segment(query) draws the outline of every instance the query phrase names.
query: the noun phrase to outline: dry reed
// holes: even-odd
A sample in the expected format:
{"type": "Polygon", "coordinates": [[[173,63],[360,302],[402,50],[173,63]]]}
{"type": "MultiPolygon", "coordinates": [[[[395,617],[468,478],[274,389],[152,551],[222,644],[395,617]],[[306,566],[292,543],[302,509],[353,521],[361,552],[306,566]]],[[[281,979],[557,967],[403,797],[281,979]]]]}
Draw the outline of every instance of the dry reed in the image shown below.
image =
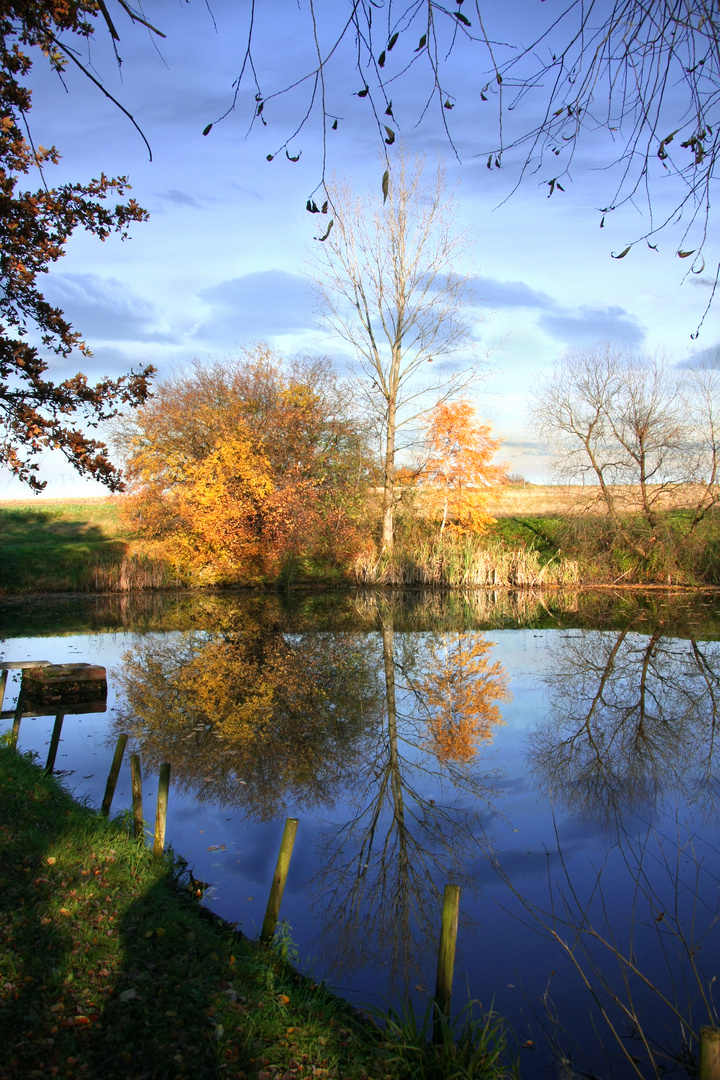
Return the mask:
{"type": "Polygon", "coordinates": [[[363,553],[355,562],[354,573],[357,584],[401,586],[452,587],[502,587],[526,589],[541,586],[573,586],[580,582],[578,562],[559,556],[543,563],[537,551],[529,549],[507,549],[497,542],[487,541],[481,545],[470,537],[458,540],[422,542],[415,551],[391,556],[363,553]]]}
{"type": "Polygon", "coordinates": [[[155,590],[179,585],[174,572],[162,561],[146,557],[144,555],[124,555],[120,563],[106,563],[97,565],[91,569],[91,581],[93,590],[100,592],[131,592],[145,590],[155,590]]]}

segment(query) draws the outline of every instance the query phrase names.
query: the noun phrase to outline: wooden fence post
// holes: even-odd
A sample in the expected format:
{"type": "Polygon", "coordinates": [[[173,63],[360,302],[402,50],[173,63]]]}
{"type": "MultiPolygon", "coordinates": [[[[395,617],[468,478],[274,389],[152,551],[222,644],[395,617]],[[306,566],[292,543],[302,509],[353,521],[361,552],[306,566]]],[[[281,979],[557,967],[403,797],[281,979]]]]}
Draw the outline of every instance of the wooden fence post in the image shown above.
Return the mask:
{"type": "Polygon", "coordinates": [[[156,858],[163,855],[166,825],[170,775],[170,763],[163,763],[160,768],[158,788],[153,853],[156,858]]]}
{"type": "Polygon", "coordinates": [[[133,809],[134,827],[134,834],[136,839],[141,839],[144,835],[144,824],[142,798],[142,781],[140,759],[139,755],[133,754],[130,759],[131,763],[131,778],[133,809]]]}
{"type": "Polygon", "coordinates": [[[113,798],[124,753],[129,736],[125,733],[121,733],[118,738],[114,755],[106,786],[106,788],[101,807],[101,815],[108,816],[113,798]]]}
{"type": "Polygon", "coordinates": [[[25,694],[21,686],[18,697],[15,711],[13,719],[13,724],[11,736],[12,745],[17,749],[21,721],[25,698],[25,694]]]}
{"type": "Polygon", "coordinates": [[[261,941],[268,943],[272,941],[277,923],[298,825],[298,818],[287,818],[285,824],[274,876],[261,932],[261,941]]]}
{"type": "Polygon", "coordinates": [[[65,713],[62,711],[56,714],[55,720],[51,737],[49,751],[45,769],[45,773],[53,773],[55,762],[59,745],[60,737],[65,713]]]}
{"type": "Polygon", "coordinates": [[[720,1028],[706,1026],[700,1028],[700,1057],[699,1080],[720,1080],[720,1028]]]}
{"type": "Polygon", "coordinates": [[[442,1043],[444,1035],[443,1019],[448,1020],[450,1013],[456,944],[458,926],[460,887],[456,885],[446,884],[444,888],[441,932],[439,945],[435,995],[434,999],[436,1010],[433,1037],[435,1043],[442,1043]]]}

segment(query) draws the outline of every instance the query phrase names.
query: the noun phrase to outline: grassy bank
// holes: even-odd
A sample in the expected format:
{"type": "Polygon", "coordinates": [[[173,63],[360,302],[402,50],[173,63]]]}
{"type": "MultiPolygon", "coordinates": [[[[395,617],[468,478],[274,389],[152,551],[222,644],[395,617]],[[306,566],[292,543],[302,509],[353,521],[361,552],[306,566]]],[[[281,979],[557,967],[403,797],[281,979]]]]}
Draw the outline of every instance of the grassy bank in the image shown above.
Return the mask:
{"type": "Polygon", "coordinates": [[[94,567],[120,563],[131,541],[120,521],[117,500],[51,500],[32,500],[0,504],[0,543],[3,553],[0,586],[6,591],[86,591],[91,588],[94,567]]]}
{"type": "MultiPolygon", "coordinates": [[[[626,493],[622,536],[612,525],[593,494],[582,488],[529,487],[508,489],[503,502],[492,508],[498,520],[481,536],[439,537],[417,518],[398,516],[396,547],[392,558],[368,549],[339,581],[337,567],[294,567],[271,584],[347,584],[465,588],[496,587],[517,589],[606,585],[720,585],[720,513],[713,511],[694,529],[689,529],[690,511],[669,504],[661,513],[659,526],[652,532],[633,507],[632,492],[626,493]]],[[[163,561],[161,544],[137,540],[123,524],[118,499],[67,501],[0,504],[0,541],[4,557],[0,571],[0,593],[80,592],[126,592],[202,585],[203,581],[163,561]]]]}
{"type": "Polygon", "coordinates": [[[78,500],[23,500],[0,504],[0,546],[4,555],[0,572],[0,593],[129,591],[175,586],[179,584],[171,568],[147,557],[143,544],[134,539],[122,521],[119,501],[116,497],[78,500]]]}
{"type": "Polygon", "coordinates": [[[3,1042],[0,1078],[59,1076],[87,1080],[152,1080],[172,1077],[304,1080],[308,1076],[365,1080],[412,1076],[498,1079],[509,1074],[499,1063],[505,1047],[493,1029],[474,1024],[461,1056],[450,1040],[436,1052],[410,1039],[407,1024],[394,1040],[316,983],[299,975],[289,963],[282,941],[271,949],[240,937],[207,916],[190,898],[183,900],[176,862],[157,860],[121,826],[76,803],[58,782],[6,744],[0,747],[0,798],[4,810],[0,836],[0,1032],[3,1042]]]}

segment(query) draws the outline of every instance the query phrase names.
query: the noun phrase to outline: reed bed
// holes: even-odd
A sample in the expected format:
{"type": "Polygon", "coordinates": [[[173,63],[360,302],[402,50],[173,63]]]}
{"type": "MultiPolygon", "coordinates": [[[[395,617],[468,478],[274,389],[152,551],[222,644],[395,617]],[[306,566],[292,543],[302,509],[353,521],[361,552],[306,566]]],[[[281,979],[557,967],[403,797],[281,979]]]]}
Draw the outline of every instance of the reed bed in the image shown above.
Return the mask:
{"type": "Polygon", "coordinates": [[[559,554],[545,561],[537,551],[529,548],[510,549],[495,541],[480,542],[472,536],[444,541],[423,541],[412,551],[405,550],[391,556],[365,553],[355,562],[354,573],[356,583],[366,585],[448,587],[502,587],[528,589],[541,586],[566,587],[580,584],[580,573],[578,563],[559,554]]]}
{"type": "Polygon", "coordinates": [[[120,562],[106,562],[97,564],[89,570],[89,590],[99,592],[130,592],[180,587],[181,583],[176,572],[163,561],[140,554],[123,555],[120,562]]]}

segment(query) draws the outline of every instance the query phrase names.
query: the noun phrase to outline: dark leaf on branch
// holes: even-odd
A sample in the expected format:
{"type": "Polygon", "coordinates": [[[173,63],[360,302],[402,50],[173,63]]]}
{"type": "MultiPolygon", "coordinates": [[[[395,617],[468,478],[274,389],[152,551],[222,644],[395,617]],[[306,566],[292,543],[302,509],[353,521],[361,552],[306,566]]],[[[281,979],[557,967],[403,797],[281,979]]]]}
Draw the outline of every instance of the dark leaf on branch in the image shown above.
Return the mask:
{"type": "Polygon", "coordinates": [[[290,155],[288,150],[286,148],[286,156],[288,160],[295,163],[299,161],[302,151],[298,152],[298,154],[294,156],[290,155]]]}
{"type": "Polygon", "coordinates": [[[385,141],[387,145],[392,145],[395,141],[396,136],[394,131],[390,127],[385,126],[385,130],[387,134],[385,141]]]}
{"type": "Polygon", "coordinates": [[[386,61],[386,52],[382,51],[378,59],[378,67],[383,68],[386,61]]]}
{"type": "Polygon", "coordinates": [[[423,34],[420,39],[418,46],[414,52],[419,52],[426,47],[427,40],[427,35],[423,34]]]}
{"type": "Polygon", "coordinates": [[[204,135],[202,136],[207,136],[210,132],[213,126],[213,123],[209,123],[203,130],[202,134],[204,135]]]}
{"type": "Polygon", "coordinates": [[[611,257],[615,259],[622,259],[628,254],[632,247],[632,245],[629,245],[618,255],[611,253],[611,257]]]}
{"type": "Polygon", "coordinates": [[[389,171],[385,170],[382,179],[383,203],[385,203],[387,199],[389,191],[389,171]]]}
{"type": "Polygon", "coordinates": [[[660,143],[657,153],[658,158],[664,161],[669,156],[666,149],[667,145],[672,141],[674,137],[678,132],[678,128],[669,135],[663,139],[660,143]]]}
{"type": "Polygon", "coordinates": [[[392,50],[397,42],[399,36],[399,32],[395,32],[390,39],[387,46],[387,51],[392,51],[392,50]]]}
{"type": "Polygon", "coordinates": [[[334,219],[330,219],[327,229],[323,236],[316,238],[319,242],[323,242],[327,240],[332,229],[334,224],[334,219]]]}

